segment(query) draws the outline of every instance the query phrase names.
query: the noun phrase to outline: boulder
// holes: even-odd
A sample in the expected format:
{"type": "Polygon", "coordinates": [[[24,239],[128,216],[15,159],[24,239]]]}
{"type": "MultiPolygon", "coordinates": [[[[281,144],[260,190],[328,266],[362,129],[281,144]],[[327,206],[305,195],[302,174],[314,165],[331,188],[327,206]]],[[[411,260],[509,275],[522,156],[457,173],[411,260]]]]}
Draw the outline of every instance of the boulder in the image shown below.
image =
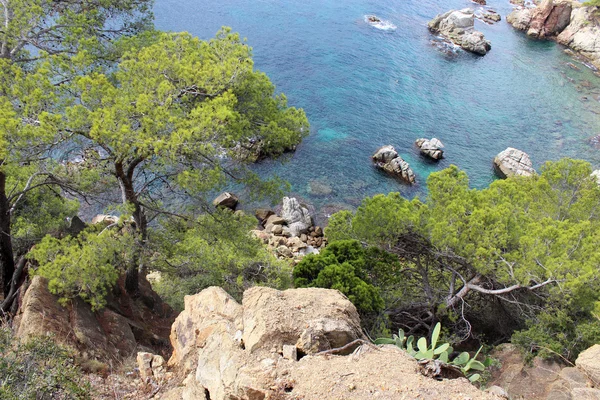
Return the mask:
{"type": "Polygon", "coordinates": [[[503,178],[514,176],[531,176],[536,174],[529,156],[523,151],[509,147],[497,155],[494,159],[494,163],[497,173],[503,178]]]}
{"type": "Polygon", "coordinates": [[[390,145],[386,145],[379,148],[372,157],[373,161],[377,163],[387,163],[399,156],[399,155],[393,146],[390,145]]]}
{"type": "Polygon", "coordinates": [[[210,287],[193,296],[185,296],[184,301],[185,307],[172,325],[170,338],[173,349],[173,353],[169,361],[169,365],[176,365],[187,374],[196,368],[198,360],[198,352],[209,345],[208,341],[212,337],[222,337],[224,348],[235,348],[239,345],[233,342],[237,331],[242,329],[242,317],[243,313],[241,305],[221,288],[217,287],[210,287]]]}
{"type": "Polygon", "coordinates": [[[261,224],[264,224],[269,217],[275,214],[272,210],[266,209],[256,209],[255,211],[255,215],[258,220],[261,224]]]}
{"type": "Polygon", "coordinates": [[[239,201],[238,197],[233,194],[228,192],[224,192],[214,199],[212,203],[215,207],[227,208],[233,210],[235,210],[237,206],[239,201]]]}
{"type": "Polygon", "coordinates": [[[575,363],[577,367],[584,371],[587,376],[593,381],[595,385],[600,385],[600,344],[596,344],[581,353],[580,353],[575,363]]]}
{"type": "Polygon", "coordinates": [[[491,43],[487,40],[482,33],[474,29],[474,13],[472,9],[467,8],[462,10],[451,10],[443,14],[438,15],[432,20],[428,24],[430,31],[441,35],[467,51],[482,55],[485,55],[491,48],[491,43]]]}
{"type": "Polygon", "coordinates": [[[416,140],[416,144],[420,149],[421,154],[429,157],[435,160],[440,160],[443,156],[443,149],[444,147],[441,141],[436,138],[429,139],[421,138],[416,140]]]}
{"type": "Polygon", "coordinates": [[[87,226],[78,216],[73,216],[75,217],[70,218],[68,222],[69,222],[69,226],[67,230],[67,232],[71,235],[76,236],[88,227],[87,226]]]}
{"type": "Polygon", "coordinates": [[[265,223],[265,227],[269,225],[282,225],[286,224],[286,220],[283,218],[277,215],[276,215],[272,214],[274,215],[269,216],[266,221],[265,223]]]}
{"type": "Polygon", "coordinates": [[[378,149],[372,157],[375,166],[394,176],[398,177],[408,183],[415,183],[415,175],[408,163],[401,158],[392,145],[387,145],[378,149]]]}
{"type": "Polygon", "coordinates": [[[542,39],[556,36],[564,30],[570,22],[572,7],[572,2],[569,0],[543,0],[531,13],[531,17],[527,31],[527,35],[536,38],[542,39]]]}
{"type": "Polygon", "coordinates": [[[292,237],[287,240],[287,247],[288,247],[294,252],[298,252],[298,251],[307,247],[307,244],[300,239],[302,238],[296,237],[292,237]]]}
{"type": "Polygon", "coordinates": [[[275,235],[281,235],[283,232],[283,226],[281,225],[272,225],[270,232],[275,235]]]}
{"type": "Polygon", "coordinates": [[[260,240],[263,244],[267,244],[269,240],[270,236],[268,232],[265,231],[267,230],[252,230],[251,233],[253,236],[260,240]]]}
{"type": "Polygon", "coordinates": [[[244,310],[244,331],[243,338],[246,348],[250,352],[274,347],[280,350],[284,344],[296,344],[299,350],[307,354],[312,354],[319,351],[342,346],[358,338],[364,338],[360,325],[359,315],[352,303],[338,291],[323,289],[311,288],[291,289],[283,292],[264,287],[255,287],[245,291],[243,300],[244,310]]]}
{"type": "Polygon", "coordinates": [[[495,349],[492,356],[500,361],[501,366],[499,370],[492,371],[492,376],[488,385],[495,385],[504,389],[508,394],[510,398],[522,399],[539,400],[546,399],[548,395],[552,390],[553,384],[559,379],[559,375],[563,365],[553,361],[536,358],[530,363],[526,362],[522,354],[516,346],[511,344],[502,344],[495,349]]]}
{"type": "Polygon", "coordinates": [[[532,19],[533,9],[520,7],[514,10],[506,17],[506,21],[510,24],[515,28],[519,30],[526,31],[528,30],[532,19]]]}
{"type": "Polygon", "coordinates": [[[138,352],[136,359],[140,376],[140,378],[144,381],[153,377],[152,366],[153,353],[143,352],[138,352]]]}
{"type": "Polygon", "coordinates": [[[276,250],[277,255],[278,255],[285,258],[291,258],[293,257],[293,253],[291,249],[284,245],[281,245],[277,247],[276,250]]]}
{"type": "Polygon", "coordinates": [[[396,176],[409,183],[414,183],[416,179],[415,175],[410,166],[407,162],[400,157],[397,157],[382,167],[383,170],[395,176],[396,176]]]}
{"type": "Polygon", "coordinates": [[[511,399],[548,400],[563,400],[600,399],[600,390],[590,387],[596,385],[592,377],[596,375],[600,369],[594,369],[600,364],[597,360],[600,355],[600,345],[596,345],[581,354],[576,363],[578,368],[566,367],[557,361],[534,358],[532,362],[526,362],[522,354],[517,347],[511,344],[504,344],[497,347],[491,355],[500,361],[501,368],[491,370],[492,376],[488,384],[503,388],[511,399]],[[590,376],[586,376],[582,371],[590,370],[590,376]],[[593,366],[587,369],[588,364],[593,366]]]}
{"type": "Polygon", "coordinates": [[[284,197],[283,200],[283,204],[281,213],[281,217],[284,219],[288,226],[291,236],[299,236],[303,233],[307,233],[309,228],[313,225],[312,218],[308,209],[302,206],[296,198],[284,197]]]}

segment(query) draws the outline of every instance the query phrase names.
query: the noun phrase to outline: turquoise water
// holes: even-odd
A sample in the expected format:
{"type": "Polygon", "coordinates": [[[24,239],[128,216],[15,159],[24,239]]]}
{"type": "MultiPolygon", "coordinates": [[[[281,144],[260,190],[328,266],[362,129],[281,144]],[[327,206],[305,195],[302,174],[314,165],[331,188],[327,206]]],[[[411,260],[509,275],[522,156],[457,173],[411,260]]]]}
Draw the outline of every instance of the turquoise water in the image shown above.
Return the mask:
{"type": "Polygon", "coordinates": [[[478,6],[470,1],[392,0],[385,1],[351,0],[305,0],[301,2],[282,0],[156,0],[156,24],[159,29],[190,32],[204,39],[211,38],[222,25],[230,26],[244,37],[253,48],[256,67],[267,73],[280,91],[286,94],[291,105],[304,108],[311,123],[311,134],[285,163],[269,161],[258,165],[256,170],[265,175],[277,174],[291,183],[293,193],[311,202],[326,213],[345,206],[355,206],[367,195],[399,191],[407,196],[422,195],[428,174],[454,164],[468,172],[473,187],[484,187],[495,179],[491,163],[494,156],[509,146],[527,151],[538,169],[545,160],[555,160],[565,156],[585,159],[600,167],[600,152],[586,142],[600,131],[599,80],[589,69],[565,55],[561,47],[552,42],[533,41],[507,24],[504,18],[512,8],[507,0],[488,0],[488,4],[502,15],[503,20],[491,26],[476,20],[476,26],[492,43],[492,49],[484,58],[462,52],[450,56],[431,43],[436,38],[427,31],[426,22],[437,14],[452,9],[478,6]],[[379,146],[392,143],[416,172],[418,183],[413,186],[405,185],[375,170],[369,158],[379,146]],[[437,164],[422,159],[413,144],[416,138],[438,137],[446,146],[446,158],[437,164]],[[398,26],[393,32],[379,31],[364,22],[364,14],[375,14],[398,26]],[[579,67],[579,71],[569,66],[570,61],[579,67]]]}

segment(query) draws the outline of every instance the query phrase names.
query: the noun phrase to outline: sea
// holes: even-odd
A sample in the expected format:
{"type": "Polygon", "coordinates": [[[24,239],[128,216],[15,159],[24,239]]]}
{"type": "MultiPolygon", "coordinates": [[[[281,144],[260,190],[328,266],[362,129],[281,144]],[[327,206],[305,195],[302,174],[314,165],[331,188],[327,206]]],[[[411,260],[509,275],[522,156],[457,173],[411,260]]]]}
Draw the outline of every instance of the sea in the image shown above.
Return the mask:
{"type": "Polygon", "coordinates": [[[550,41],[532,40],[506,23],[506,16],[514,7],[506,0],[489,0],[485,7],[466,0],[293,0],[156,0],[154,11],[158,30],[187,31],[203,39],[210,39],[223,26],[228,26],[241,35],[253,49],[255,67],[269,76],[279,92],[285,93],[291,106],[304,109],[311,124],[310,134],[294,153],[280,159],[263,161],[253,167],[263,177],[279,176],[291,184],[291,194],[313,205],[323,218],[342,208],[354,209],[365,196],[396,191],[409,198],[426,196],[426,180],[429,174],[454,164],[467,172],[472,188],[484,188],[496,179],[492,163],[494,156],[509,146],[528,152],[537,170],[547,161],[568,157],[584,159],[600,169],[600,152],[591,139],[600,133],[600,78],[584,63],[566,54],[565,48],[550,41]],[[479,56],[459,50],[428,31],[427,22],[441,12],[472,7],[477,12],[491,8],[503,16],[500,22],[491,25],[476,19],[475,27],[491,41],[492,49],[486,56],[479,56]],[[375,169],[370,159],[377,147],[392,144],[416,173],[417,184],[407,185],[375,169]],[[445,158],[437,163],[423,158],[413,143],[421,137],[441,139],[445,146],[445,158]],[[376,27],[367,22],[365,15],[375,15],[385,22],[376,27]]]}

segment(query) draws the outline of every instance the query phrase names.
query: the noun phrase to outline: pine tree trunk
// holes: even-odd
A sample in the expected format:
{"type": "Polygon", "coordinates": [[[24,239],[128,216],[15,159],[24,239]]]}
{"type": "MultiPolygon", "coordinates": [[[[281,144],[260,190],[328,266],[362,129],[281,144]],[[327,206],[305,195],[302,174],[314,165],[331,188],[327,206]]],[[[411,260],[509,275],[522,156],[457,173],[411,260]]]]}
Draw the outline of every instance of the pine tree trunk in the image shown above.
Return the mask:
{"type": "Polygon", "coordinates": [[[2,290],[5,296],[8,295],[12,278],[15,268],[12,244],[11,235],[10,212],[10,205],[6,193],[6,177],[5,173],[0,171],[0,266],[2,270],[0,275],[2,290]]]}
{"type": "Polygon", "coordinates": [[[140,160],[134,160],[130,165],[126,173],[121,163],[116,163],[115,168],[117,177],[121,188],[123,203],[126,204],[128,203],[134,206],[133,218],[136,226],[137,241],[132,262],[128,267],[126,271],[125,284],[125,289],[131,295],[136,297],[139,293],[139,271],[144,269],[142,258],[143,250],[147,240],[147,220],[144,212],[135,192],[133,185],[133,174],[135,167],[139,164],[140,160]]]}

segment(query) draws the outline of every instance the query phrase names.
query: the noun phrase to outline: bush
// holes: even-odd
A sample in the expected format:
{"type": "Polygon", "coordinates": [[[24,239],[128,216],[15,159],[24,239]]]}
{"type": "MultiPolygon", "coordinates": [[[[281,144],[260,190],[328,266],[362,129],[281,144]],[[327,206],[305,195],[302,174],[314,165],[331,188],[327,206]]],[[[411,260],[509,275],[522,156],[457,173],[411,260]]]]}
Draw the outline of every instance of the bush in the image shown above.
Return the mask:
{"type": "Polygon", "coordinates": [[[63,303],[77,296],[91,304],[93,310],[102,308],[105,304],[105,298],[108,292],[117,281],[119,274],[118,266],[127,264],[131,256],[131,250],[133,246],[132,236],[125,232],[117,233],[113,231],[106,231],[99,233],[94,232],[98,227],[92,227],[75,237],[67,237],[61,240],[47,235],[37,246],[31,250],[30,257],[38,262],[39,267],[30,271],[34,275],[39,275],[49,280],[49,290],[60,297],[59,301],[63,303]]]}
{"type": "Polygon", "coordinates": [[[0,399],[14,400],[27,399],[43,400],[48,399],[91,399],[89,383],[85,382],[81,371],[74,365],[73,360],[68,350],[55,344],[50,337],[31,338],[26,342],[22,342],[14,338],[10,329],[5,326],[0,328],[0,399]]]}
{"type": "Polygon", "coordinates": [[[332,243],[319,254],[306,256],[294,269],[293,275],[295,287],[318,287],[336,289],[345,294],[361,313],[371,313],[381,311],[385,305],[382,293],[388,286],[399,278],[395,273],[398,269],[399,264],[398,259],[394,256],[374,247],[364,248],[357,240],[342,240],[332,243]]]}
{"type": "Polygon", "coordinates": [[[249,231],[256,226],[256,219],[252,216],[234,214],[226,210],[221,210],[212,215],[208,214],[202,215],[194,223],[183,221],[171,221],[163,225],[163,229],[152,232],[152,241],[155,245],[152,263],[152,268],[161,272],[161,279],[153,283],[153,288],[170,306],[179,311],[183,309],[183,300],[185,295],[193,295],[210,286],[220,286],[239,301],[245,289],[257,285],[263,285],[285,290],[291,286],[291,265],[286,261],[279,260],[264,247],[260,241],[250,235],[249,231]]]}

